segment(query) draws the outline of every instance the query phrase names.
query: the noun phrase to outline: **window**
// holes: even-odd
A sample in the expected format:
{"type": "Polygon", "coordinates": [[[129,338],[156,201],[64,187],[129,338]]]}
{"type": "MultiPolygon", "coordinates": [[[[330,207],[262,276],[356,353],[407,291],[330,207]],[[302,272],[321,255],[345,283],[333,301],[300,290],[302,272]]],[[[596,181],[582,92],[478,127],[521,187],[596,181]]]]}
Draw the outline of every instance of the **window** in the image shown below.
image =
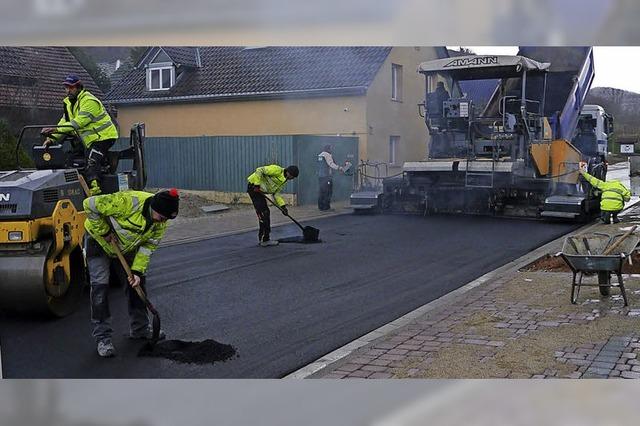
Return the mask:
{"type": "Polygon", "coordinates": [[[402,66],[397,64],[392,64],[392,90],[391,99],[397,101],[402,101],[402,66]]]}
{"type": "Polygon", "coordinates": [[[147,85],[148,89],[152,91],[157,90],[167,90],[171,88],[175,82],[175,68],[171,65],[172,66],[153,67],[148,69],[147,74],[147,85]]]}
{"type": "Polygon", "coordinates": [[[398,148],[400,140],[400,136],[390,136],[389,143],[389,164],[392,165],[396,165],[398,160],[398,148]]]}

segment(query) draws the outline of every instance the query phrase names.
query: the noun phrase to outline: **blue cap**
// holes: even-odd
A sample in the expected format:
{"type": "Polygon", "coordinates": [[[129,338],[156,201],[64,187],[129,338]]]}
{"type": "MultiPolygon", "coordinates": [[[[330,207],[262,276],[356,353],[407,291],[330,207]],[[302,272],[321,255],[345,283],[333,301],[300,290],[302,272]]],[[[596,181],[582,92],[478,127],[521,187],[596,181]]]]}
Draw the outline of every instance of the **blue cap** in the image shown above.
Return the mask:
{"type": "Polygon", "coordinates": [[[73,74],[72,74],[68,76],[67,76],[64,81],[63,84],[66,86],[74,86],[80,83],[81,83],[80,79],[77,75],[73,74]]]}

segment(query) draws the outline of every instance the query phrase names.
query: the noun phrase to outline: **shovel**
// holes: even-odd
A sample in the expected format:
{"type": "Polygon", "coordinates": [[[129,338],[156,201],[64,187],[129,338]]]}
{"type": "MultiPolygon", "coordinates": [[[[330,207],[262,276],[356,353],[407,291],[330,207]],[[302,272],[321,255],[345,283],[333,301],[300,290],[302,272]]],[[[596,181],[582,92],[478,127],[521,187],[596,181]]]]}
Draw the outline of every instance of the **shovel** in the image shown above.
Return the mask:
{"type": "MultiPolygon", "coordinates": [[[[158,341],[160,336],[161,322],[160,317],[158,312],[148,299],[144,291],[140,285],[133,287],[136,292],[147,308],[153,315],[152,326],[152,336],[151,345],[153,346],[158,341]]],[[[112,240],[110,242],[111,247],[116,254],[121,264],[129,279],[133,279],[133,274],[116,241],[112,240]]],[[[90,192],[87,183],[82,175],[78,175],[79,181],[85,193],[86,197],[90,197],[90,192]]]]}
{"type": "Polygon", "coordinates": [[[317,242],[318,240],[320,230],[316,228],[309,226],[303,226],[295,219],[288,214],[284,212],[284,210],[268,197],[264,195],[265,199],[267,199],[272,205],[276,207],[286,216],[290,219],[302,230],[303,234],[303,240],[307,242],[317,242]]]}

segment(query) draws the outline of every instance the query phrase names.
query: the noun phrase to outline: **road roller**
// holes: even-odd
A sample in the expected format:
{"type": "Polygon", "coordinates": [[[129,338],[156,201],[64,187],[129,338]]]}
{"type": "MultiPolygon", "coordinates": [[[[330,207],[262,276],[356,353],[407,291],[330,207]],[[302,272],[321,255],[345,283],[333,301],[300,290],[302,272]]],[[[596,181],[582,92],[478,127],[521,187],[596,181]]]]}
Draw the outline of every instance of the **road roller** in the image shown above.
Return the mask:
{"type": "MultiPolygon", "coordinates": [[[[84,223],[85,215],[82,204],[85,197],[80,181],[85,165],[84,149],[77,134],[69,135],[57,145],[42,147],[40,129],[57,125],[32,125],[23,127],[16,145],[16,169],[7,171],[0,171],[0,310],[5,312],[46,315],[61,317],[72,313],[77,307],[87,283],[86,264],[83,253],[84,223]],[[31,154],[36,168],[22,168],[18,154],[23,145],[32,141],[31,154]]],[[[132,127],[127,147],[126,140],[119,140],[114,147],[124,146],[121,150],[112,149],[102,165],[101,189],[106,193],[129,189],[144,189],[146,178],[143,150],[144,132],[144,123],[137,123],[132,127]],[[130,166],[128,171],[120,171],[124,165],[130,166]]]]}

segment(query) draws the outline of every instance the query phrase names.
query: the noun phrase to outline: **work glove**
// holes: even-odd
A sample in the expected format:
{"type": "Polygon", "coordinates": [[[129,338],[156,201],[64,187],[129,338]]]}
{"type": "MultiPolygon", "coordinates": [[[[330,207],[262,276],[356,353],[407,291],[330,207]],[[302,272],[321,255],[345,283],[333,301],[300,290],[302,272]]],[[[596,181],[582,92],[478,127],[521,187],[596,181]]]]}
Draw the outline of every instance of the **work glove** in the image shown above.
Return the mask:
{"type": "Polygon", "coordinates": [[[253,187],[253,191],[256,193],[262,193],[261,187],[256,185],[256,186],[253,187]]]}
{"type": "Polygon", "coordinates": [[[41,130],[41,134],[47,136],[48,136],[54,133],[56,129],[57,128],[53,128],[49,127],[48,128],[44,128],[41,130]]]}
{"type": "Polygon", "coordinates": [[[582,172],[587,172],[587,163],[583,161],[580,161],[579,164],[579,170],[582,172]]]}
{"type": "Polygon", "coordinates": [[[282,213],[286,216],[288,216],[288,210],[286,206],[282,206],[281,209],[282,213]]]}
{"type": "Polygon", "coordinates": [[[43,143],[42,146],[47,147],[55,143],[55,141],[50,138],[46,138],[43,143]]]}

